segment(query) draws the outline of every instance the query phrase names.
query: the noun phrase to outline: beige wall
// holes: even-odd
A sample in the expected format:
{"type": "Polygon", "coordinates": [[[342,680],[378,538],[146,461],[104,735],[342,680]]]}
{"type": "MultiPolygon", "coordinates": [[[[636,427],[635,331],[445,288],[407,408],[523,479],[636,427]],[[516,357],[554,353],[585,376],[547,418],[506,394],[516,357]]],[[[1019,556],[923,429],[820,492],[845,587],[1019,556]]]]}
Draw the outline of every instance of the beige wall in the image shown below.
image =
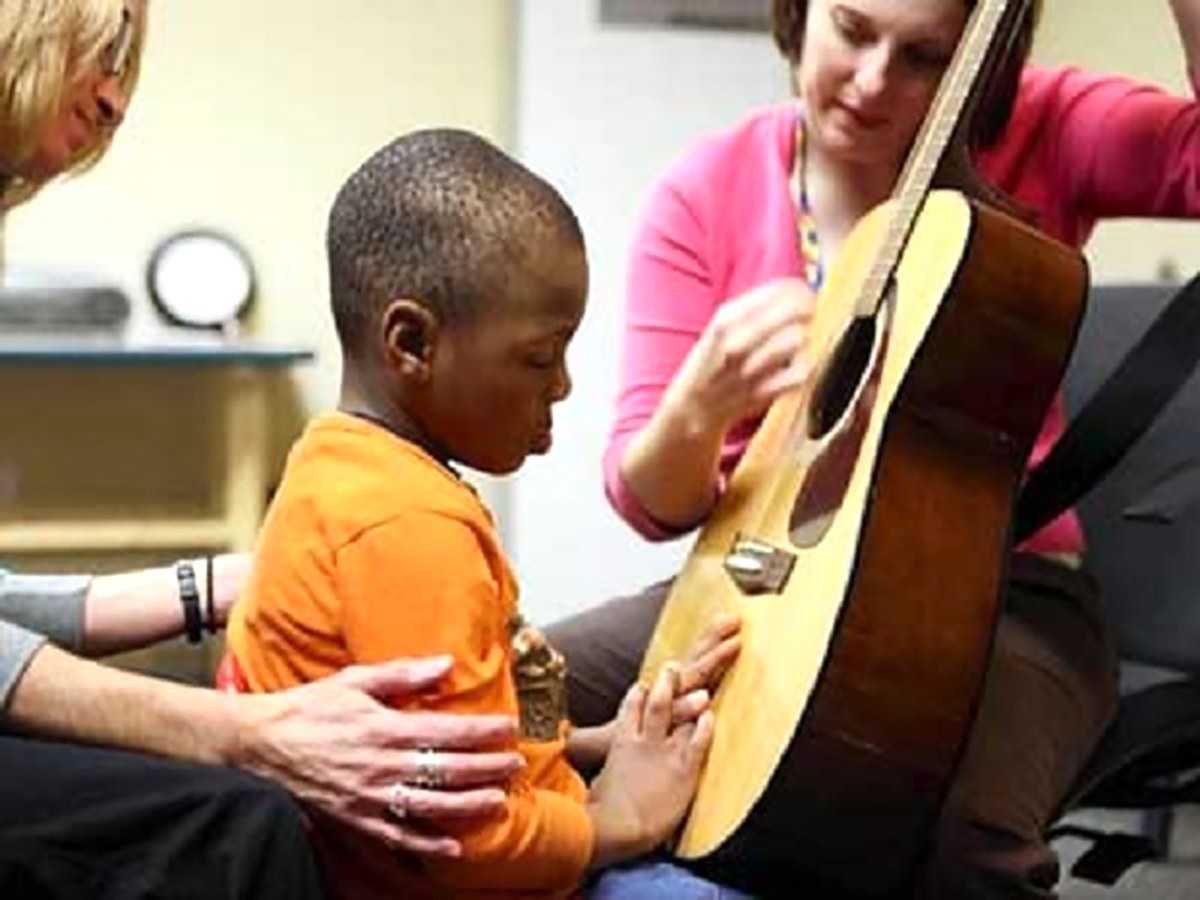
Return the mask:
{"type": "MultiPolygon", "coordinates": [[[[337,377],[335,349],[324,306],[321,226],[329,199],[347,170],[388,137],[409,128],[435,123],[461,123],[507,143],[511,126],[513,0],[343,0],[335,5],[323,0],[155,0],[142,90],[113,152],[96,172],[81,180],[52,188],[37,203],[9,217],[7,255],[13,267],[66,265],[116,279],[141,297],[141,270],[154,242],[173,228],[193,223],[222,227],[244,240],[258,265],[261,281],[257,331],[266,337],[317,344],[321,363],[300,375],[307,408],[320,408],[333,400],[337,377]]],[[[1122,71],[1181,89],[1185,83],[1167,3],[1162,0],[1073,0],[1048,3],[1037,56],[1122,71]]],[[[1186,272],[1195,264],[1196,225],[1104,225],[1090,250],[1096,280],[1150,278],[1167,261],[1186,272]]]]}
{"type": "MultiPolygon", "coordinates": [[[[332,403],[337,383],[336,351],[325,309],[321,232],[327,202],[347,171],[372,149],[401,130],[436,123],[462,123],[508,144],[513,80],[514,0],[341,0],[155,0],[143,85],[115,149],[97,171],[78,181],[53,187],[36,203],[11,215],[7,228],[7,259],[14,268],[67,266],[118,280],[143,300],[142,269],[155,241],[174,228],[196,223],[224,228],[244,241],[260,269],[260,303],[255,328],[262,336],[317,345],[320,363],[300,374],[304,404],[310,410],[332,403]]],[[[1185,83],[1167,3],[1162,0],[1063,0],[1048,3],[1037,56],[1121,71],[1182,89],[1185,83]]],[[[1105,225],[1090,251],[1096,281],[1152,278],[1164,262],[1173,262],[1185,275],[1196,263],[1197,225],[1105,225]]]]}
{"type": "MultiPolygon", "coordinates": [[[[336,343],[327,311],[322,243],[325,214],[334,193],[350,170],[375,149],[402,131],[437,124],[465,125],[507,145],[511,128],[514,0],[153,0],[142,85],[111,154],[91,174],[48,188],[34,203],[11,214],[4,228],[10,270],[82,272],[124,285],[135,301],[135,334],[158,326],[143,287],[143,268],[155,244],[171,230],[197,224],[225,230],[244,242],[259,270],[259,303],[252,323],[254,336],[317,348],[318,362],[272,384],[273,472],[307,414],[335,402],[339,371],[336,343]]],[[[87,390],[64,389],[57,373],[18,373],[0,383],[0,399],[11,408],[36,395],[43,411],[0,435],[0,522],[135,514],[131,502],[159,517],[193,506],[219,483],[205,449],[206,410],[212,401],[198,377],[178,381],[136,371],[88,379],[87,390]],[[163,433],[179,434],[183,430],[192,436],[159,453],[163,433]],[[59,409],[57,432],[42,420],[59,409]],[[88,465],[73,465],[86,445],[88,465]]],[[[82,553],[6,559],[30,570],[111,569],[146,561],[132,554],[82,553]]],[[[179,547],[179,554],[215,548],[179,547]]]]}
{"type": "MultiPolygon", "coordinates": [[[[1040,61],[1077,64],[1101,71],[1119,72],[1182,92],[1188,91],[1183,57],[1167,0],[1047,0],[1035,54],[1040,61]]],[[[1101,225],[1087,248],[1094,283],[1154,280],[1164,266],[1175,268],[1183,279],[1200,270],[1200,223],[1134,222],[1112,222],[1101,225]]]]}
{"type": "Polygon", "coordinates": [[[337,381],[336,347],[326,311],[322,240],[324,214],[344,176],[371,151],[401,131],[433,124],[463,124],[503,142],[508,138],[510,113],[512,3],[498,0],[154,0],[142,86],[112,153],[93,174],[47,190],[37,202],[12,214],[7,226],[8,263],[14,268],[68,266],[116,279],[143,300],[142,269],[155,243],[170,230],[193,223],[219,227],[242,239],[257,264],[261,282],[256,333],[269,338],[318,346],[320,363],[300,373],[304,399],[311,410],[333,402],[337,381]]]}

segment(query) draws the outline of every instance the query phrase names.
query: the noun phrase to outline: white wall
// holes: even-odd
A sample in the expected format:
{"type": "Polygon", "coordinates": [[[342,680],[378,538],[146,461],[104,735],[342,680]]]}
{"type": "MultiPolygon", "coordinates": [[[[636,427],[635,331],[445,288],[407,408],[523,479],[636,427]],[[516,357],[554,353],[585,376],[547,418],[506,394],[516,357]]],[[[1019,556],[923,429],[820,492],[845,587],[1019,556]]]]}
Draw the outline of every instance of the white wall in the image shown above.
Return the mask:
{"type": "Polygon", "coordinates": [[[522,0],[518,8],[516,149],[526,163],[559,187],[580,216],[587,239],[591,266],[589,311],[569,353],[575,392],[556,412],[554,452],[525,465],[510,496],[506,534],[522,583],[522,605],[529,618],[544,622],[672,573],[687,545],[647,546],[610,512],[602,493],[599,461],[614,399],[626,249],[643,192],[690,140],[705,130],[731,122],[749,108],[786,96],[786,78],[766,35],[600,28],[597,0],[522,0]]]}
{"type": "MultiPolygon", "coordinates": [[[[517,561],[526,613],[543,622],[671,573],[691,543],[649,547],[617,520],[602,496],[599,463],[615,390],[625,251],[642,194],[690,139],[706,129],[737,120],[750,106],[786,97],[787,85],[782,65],[765,35],[648,31],[599,27],[597,0],[524,0],[519,4],[516,148],[529,164],[560,186],[579,214],[587,234],[592,266],[591,307],[570,355],[576,390],[557,415],[555,452],[526,466],[512,494],[506,532],[517,561]]],[[[1127,73],[1182,89],[1185,81],[1167,4],[1158,0],[1071,0],[1048,4],[1037,52],[1045,61],[1069,61],[1127,73]]],[[[1089,252],[1095,281],[1152,279],[1163,261],[1173,261],[1186,274],[1200,266],[1200,239],[1197,225],[1114,224],[1101,227],[1089,252]]]]}

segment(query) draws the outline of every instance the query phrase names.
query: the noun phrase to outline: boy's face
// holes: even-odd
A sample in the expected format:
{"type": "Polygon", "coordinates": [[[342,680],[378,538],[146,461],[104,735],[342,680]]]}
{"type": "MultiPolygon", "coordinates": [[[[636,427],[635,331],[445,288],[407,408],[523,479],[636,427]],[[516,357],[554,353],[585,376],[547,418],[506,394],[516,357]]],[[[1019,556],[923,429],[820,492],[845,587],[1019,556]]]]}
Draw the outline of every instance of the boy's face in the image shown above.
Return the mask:
{"type": "Polygon", "coordinates": [[[431,388],[435,402],[427,408],[439,421],[424,424],[452,458],[481,471],[499,475],[517,470],[530,453],[547,453],[552,443],[552,406],[570,394],[571,382],[567,369],[566,349],[580,322],[586,303],[588,272],[583,247],[563,239],[540,248],[505,288],[507,296],[484,298],[489,310],[441,332],[432,362],[431,388]]]}

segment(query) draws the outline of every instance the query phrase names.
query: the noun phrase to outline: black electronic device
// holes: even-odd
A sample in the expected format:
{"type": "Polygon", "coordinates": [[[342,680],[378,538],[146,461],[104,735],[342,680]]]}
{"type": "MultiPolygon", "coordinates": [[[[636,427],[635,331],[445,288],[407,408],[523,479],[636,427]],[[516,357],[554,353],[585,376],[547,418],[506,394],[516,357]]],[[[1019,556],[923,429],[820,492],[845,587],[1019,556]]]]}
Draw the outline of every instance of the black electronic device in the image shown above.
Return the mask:
{"type": "Polygon", "coordinates": [[[19,335],[115,335],[122,332],[129,318],[130,304],[127,295],[118,288],[109,286],[31,286],[0,288],[0,336],[19,335]]]}

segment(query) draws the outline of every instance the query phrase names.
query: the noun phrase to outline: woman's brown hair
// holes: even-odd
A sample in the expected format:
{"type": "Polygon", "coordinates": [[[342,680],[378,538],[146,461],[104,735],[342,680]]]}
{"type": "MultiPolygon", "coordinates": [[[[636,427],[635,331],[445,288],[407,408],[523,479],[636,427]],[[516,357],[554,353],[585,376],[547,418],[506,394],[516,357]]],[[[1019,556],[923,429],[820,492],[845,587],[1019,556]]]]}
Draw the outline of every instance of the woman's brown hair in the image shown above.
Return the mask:
{"type": "MultiPolygon", "coordinates": [[[[986,147],[998,140],[1010,118],[1018,89],[1021,71],[1030,54],[1035,29],[1041,14],[1042,0],[1031,0],[1026,7],[1013,49],[999,69],[992,83],[987,100],[983,103],[983,112],[973,130],[973,140],[976,145],[986,147]]],[[[770,0],[770,23],[773,39],[781,54],[793,65],[798,64],[803,45],[804,28],[809,8],[809,0],[770,0]]],[[[961,0],[969,11],[974,9],[977,0],[961,0]]]]}

